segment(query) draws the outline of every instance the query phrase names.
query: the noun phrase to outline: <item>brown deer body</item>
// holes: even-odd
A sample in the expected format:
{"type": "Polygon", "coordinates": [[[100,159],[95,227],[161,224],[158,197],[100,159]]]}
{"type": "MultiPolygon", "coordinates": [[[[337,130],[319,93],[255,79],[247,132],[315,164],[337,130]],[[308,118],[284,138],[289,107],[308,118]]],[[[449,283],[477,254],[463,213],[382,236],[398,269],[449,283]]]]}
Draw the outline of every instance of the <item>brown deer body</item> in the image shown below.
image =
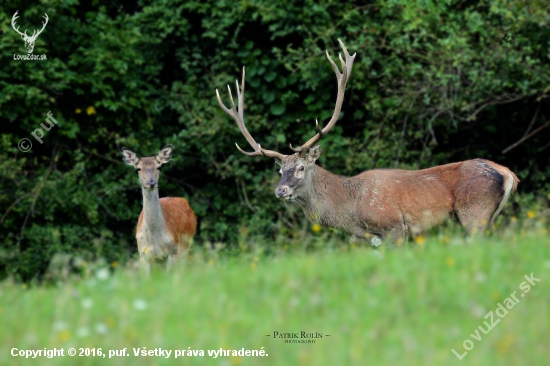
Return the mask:
{"type": "Polygon", "coordinates": [[[197,220],[193,211],[185,199],[177,197],[167,197],[159,198],[158,187],[159,172],[161,165],[168,162],[171,158],[172,146],[168,145],[160,151],[157,156],[144,158],[140,158],[132,151],[126,148],[122,149],[123,158],[126,163],[136,168],[142,188],[143,200],[143,208],[140,214],[136,230],[136,236],[141,266],[145,273],[149,275],[151,263],[167,259],[167,266],[171,267],[179,258],[185,260],[189,251],[192,239],[196,231],[197,220]]]}
{"type": "Polygon", "coordinates": [[[511,192],[515,191],[518,181],[514,174],[504,167],[484,159],[477,159],[414,171],[391,169],[379,169],[367,171],[353,177],[337,176],[316,165],[312,166],[310,175],[311,183],[304,181],[304,187],[297,196],[291,195],[284,198],[300,205],[309,219],[323,225],[343,230],[358,238],[365,238],[373,235],[393,241],[417,234],[443,222],[454,214],[468,233],[481,232],[495,220],[511,192]]]}
{"type": "MultiPolygon", "coordinates": [[[[244,123],[244,82],[245,74],[243,68],[242,91],[237,82],[238,107],[234,102],[228,86],[232,108],[226,108],[217,92],[220,107],[235,120],[242,133],[254,150],[246,153],[237,145],[238,150],[249,156],[265,156],[273,158],[281,165],[281,179],[275,193],[278,198],[298,204],[311,221],[342,230],[352,235],[352,238],[365,239],[372,235],[376,238],[395,240],[404,239],[441,223],[454,214],[468,233],[482,232],[495,220],[511,193],[515,191],[519,181],[515,174],[505,167],[484,159],[476,159],[419,170],[377,169],[363,172],[353,177],[338,176],[315,164],[320,154],[320,148],[316,143],[332,128],[338,119],[342,105],[346,83],[350,75],[355,55],[350,56],[343,43],[339,41],[345,56],[345,62],[340,56],[343,72],[339,71],[327,52],[327,56],[335,72],[338,84],[338,92],[335,109],[332,118],[322,130],[317,123],[317,134],[299,148],[291,148],[296,153],[288,155],[264,149],[252,138],[244,123]]],[[[380,243],[373,240],[373,245],[380,243]]]]}

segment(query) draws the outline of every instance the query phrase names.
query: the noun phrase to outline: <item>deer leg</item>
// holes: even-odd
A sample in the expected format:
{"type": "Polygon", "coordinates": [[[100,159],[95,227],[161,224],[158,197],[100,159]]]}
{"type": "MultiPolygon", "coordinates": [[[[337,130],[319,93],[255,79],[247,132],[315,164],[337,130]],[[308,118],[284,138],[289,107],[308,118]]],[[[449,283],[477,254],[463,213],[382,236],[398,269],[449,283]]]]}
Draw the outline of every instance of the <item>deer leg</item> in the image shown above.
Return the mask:
{"type": "Polygon", "coordinates": [[[384,242],[392,246],[405,244],[407,242],[408,238],[409,231],[407,227],[404,222],[400,222],[390,229],[384,236],[384,242]]]}
{"type": "Polygon", "coordinates": [[[179,262],[180,258],[180,253],[179,246],[178,246],[175,253],[172,253],[168,255],[167,264],[166,268],[168,269],[166,270],[171,270],[174,266],[175,264],[179,262]]]}
{"type": "Polygon", "coordinates": [[[456,213],[457,217],[461,224],[469,235],[483,234],[489,225],[492,216],[494,212],[494,208],[470,207],[469,208],[457,211],[456,213]]]}
{"type": "Polygon", "coordinates": [[[140,267],[143,274],[147,277],[149,277],[150,273],[150,262],[146,259],[144,255],[140,255],[140,267]]]}
{"type": "Polygon", "coordinates": [[[186,252],[181,252],[169,255],[168,257],[167,264],[167,270],[171,270],[176,264],[181,265],[183,268],[186,262],[188,251],[184,251],[186,252]]]}
{"type": "Polygon", "coordinates": [[[500,203],[496,194],[495,197],[486,197],[472,198],[468,204],[456,205],[455,212],[459,221],[469,235],[483,234],[488,227],[493,216],[497,208],[497,202],[500,203]]]}
{"type": "Polygon", "coordinates": [[[464,228],[470,235],[483,234],[489,225],[505,194],[503,187],[503,177],[491,168],[484,167],[484,163],[478,163],[477,170],[483,168],[482,173],[478,173],[473,179],[459,180],[454,189],[454,194],[456,198],[453,207],[457,217],[464,228]]]}
{"type": "Polygon", "coordinates": [[[188,251],[187,250],[183,250],[178,247],[178,251],[175,253],[171,254],[168,256],[167,265],[167,269],[169,270],[174,267],[175,264],[180,262],[185,263],[186,261],[188,251]]]}
{"type": "Polygon", "coordinates": [[[182,238],[181,237],[180,242],[176,247],[176,252],[169,255],[167,263],[167,269],[169,270],[173,267],[175,263],[179,262],[186,263],[188,255],[190,248],[191,237],[186,236],[182,238]]]}
{"type": "Polygon", "coordinates": [[[140,269],[143,274],[147,277],[149,278],[151,265],[148,253],[149,253],[149,247],[144,243],[142,235],[140,234],[141,235],[136,235],[136,238],[138,246],[138,250],[140,257],[140,269]]]}
{"type": "MultiPolygon", "coordinates": [[[[370,245],[377,247],[383,243],[392,247],[396,245],[400,245],[406,243],[408,239],[409,229],[404,219],[401,217],[399,221],[395,220],[392,226],[387,230],[382,230],[374,232],[366,232],[363,236],[370,240],[370,245]]],[[[368,226],[365,222],[365,224],[368,229],[368,226]]]]}

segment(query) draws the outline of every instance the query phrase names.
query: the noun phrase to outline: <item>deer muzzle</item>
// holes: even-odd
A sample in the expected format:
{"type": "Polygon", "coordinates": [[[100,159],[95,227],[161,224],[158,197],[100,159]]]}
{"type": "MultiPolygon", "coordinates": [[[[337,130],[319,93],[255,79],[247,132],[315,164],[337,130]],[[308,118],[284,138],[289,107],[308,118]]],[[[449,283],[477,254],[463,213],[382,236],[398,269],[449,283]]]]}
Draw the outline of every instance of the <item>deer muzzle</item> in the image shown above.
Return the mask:
{"type": "Polygon", "coordinates": [[[156,188],[157,183],[155,179],[152,178],[148,180],[146,186],[147,189],[152,190],[156,188]]]}
{"type": "Polygon", "coordinates": [[[284,199],[289,199],[292,193],[292,190],[286,185],[282,185],[284,186],[278,186],[275,191],[275,194],[277,198],[284,199]]]}

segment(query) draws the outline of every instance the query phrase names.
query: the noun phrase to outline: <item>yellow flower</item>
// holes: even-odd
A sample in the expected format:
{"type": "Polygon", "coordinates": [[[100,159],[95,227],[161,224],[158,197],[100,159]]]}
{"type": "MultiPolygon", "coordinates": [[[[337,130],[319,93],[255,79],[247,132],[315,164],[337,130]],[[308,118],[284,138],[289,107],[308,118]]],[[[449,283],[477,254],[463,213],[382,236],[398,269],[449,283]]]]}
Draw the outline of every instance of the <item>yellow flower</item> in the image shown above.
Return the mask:
{"type": "Polygon", "coordinates": [[[500,293],[497,291],[493,291],[491,297],[492,295],[493,300],[498,301],[500,298],[500,293]]]}
{"type": "Polygon", "coordinates": [[[315,232],[319,232],[321,230],[321,226],[319,224],[315,224],[312,226],[312,230],[315,232]]]}
{"type": "Polygon", "coordinates": [[[96,114],[95,108],[92,106],[88,106],[90,107],[87,107],[86,111],[88,115],[96,114]]]}
{"type": "Polygon", "coordinates": [[[252,262],[250,265],[250,266],[252,270],[256,270],[257,268],[257,264],[256,262],[252,262]]]}
{"type": "Polygon", "coordinates": [[[28,285],[25,283],[21,285],[23,286],[22,287],[23,289],[27,289],[28,285]]]}
{"type": "Polygon", "coordinates": [[[66,341],[70,339],[71,333],[67,330],[63,330],[59,332],[59,339],[62,341],[66,341]]]}
{"type": "Polygon", "coordinates": [[[113,268],[116,268],[118,264],[116,261],[113,261],[111,265],[113,268]]]}
{"type": "Polygon", "coordinates": [[[514,216],[511,217],[511,222],[516,222],[517,220],[518,219],[514,216]]]}
{"type": "Polygon", "coordinates": [[[107,326],[107,327],[112,328],[116,325],[116,320],[112,317],[110,317],[106,319],[105,322],[107,326]]]}
{"type": "Polygon", "coordinates": [[[421,245],[423,245],[425,242],[425,238],[421,235],[420,235],[415,238],[415,240],[416,244],[421,245]]]}
{"type": "Polygon", "coordinates": [[[82,112],[80,108],[77,108],[75,111],[76,114],[81,114],[81,112],[82,112]]]}
{"type": "Polygon", "coordinates": [[[508,334],[500,340],[497,344],[497,348],[498,352],[503,354],[507,352],[509,347],[515,342],[514,336],[510,334],[508,334]]]}
{"type": "Polygon", "coordinates": [[[536,213],[534,211],[530,210],[527,213],[528,218],[532,219],[536,217],[536,213]]]}
{"type": "Polygon", "coordinates": [[[449,266],[453,266],[455,263],[455,261],[453,257],[447,257],[446,260],[446,264],[449,266]]]}
{"type": "Polygon", "coordinates": [[[231,359],[231,363],[234,365],[240,365],[242,362],[242,357],[240,356],[232,356],[231,359]]]}

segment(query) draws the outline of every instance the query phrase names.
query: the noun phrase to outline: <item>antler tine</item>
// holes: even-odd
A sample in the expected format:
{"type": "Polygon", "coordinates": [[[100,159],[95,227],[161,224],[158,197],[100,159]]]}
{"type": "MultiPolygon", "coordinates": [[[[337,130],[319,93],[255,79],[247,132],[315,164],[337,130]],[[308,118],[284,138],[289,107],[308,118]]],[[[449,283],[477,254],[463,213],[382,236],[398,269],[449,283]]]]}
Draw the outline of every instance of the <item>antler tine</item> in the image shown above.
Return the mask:
{"type": "Polygon", "coordinates": [[[37,36],[42,33],[42,32],[45,28],[48,23],[49,18],[48,17],[46,13],[45,13],[44,17],[45,19],[45,23],[43,22],[42,21],[43,25],[43,26],[41,30],[37,32],[36,36],[37,36]]]}
{"type": "Polygon", "coordinates": [[[23,33],[19,31],[20,26],[16,28],[16,20],[19,16],[17,15],[19,11],[16,11],[12,18],[12,26],[15,31],[22,36],[25,36],[30,38],[34,38],[38,37],[38,35],[42,33],[48,23],[49,18],[45,12],[44,19],[45,17],[45,22],[41,22],[43,23],[43,27],[40,31],[36,30],[33,30],[33,34],[29,37],[26,33],[26,29],[24,33],[23,33]]]}
{"type": "Polygon", "coordinates": [[[25,29],[25,33],[20,32],[19,30],[20,26],[16,28],[16,22],[15,22],[18,17],[17,15],[18,13],[18,9],[14,15],[13,14],[12,21],[12,27],[17,33],[21,35],[21,36],[26,35],[26,31],[25,29]]]}
{"type": "Polygon", "coordinates": [[[234,119],[241,132],[251,146],[255,150],[252,152],[247,152],[243,150],[236,144],[237,149],[242,153],[248,156],[256,156],[260,155],[270,157],[282,162],[286,155],[274,151],[262,149],[260,145],[256,142],[247,129],[244,122],[244,102],[245,80],[245,69],[243,66],[242,80],[241,84],[242,88],[239,87],[238,79],[236,81],[236,85],[238,101],[238,111],[234,101],[230,88],[228,84],[228,90],[232,107],[231,109],[228,108],[223,104],[217,88],[216,91],[217,96],[220,107],[229,115],[234,119]]]}
{"type": "Polygon", "coordinates": [[[345,61],[344,60],[339,53],[339,57],[342,67],[342,72],[341,74],[336,64],[330,56],[328,49],[326,52],[327,57],[336,75],[338,87],[338,92],[334,111],[330,120],[322,130],[320,129],[317,119],[316,124],[317,134],[300,147],[294,149],[291,144],[290,147],[293,151],[300,153],[304,153],[330,131],[337,121],[339,117],[344,98],[345,90],[348,78],[351,74],[353,64],[356,53],[352,55],[349,54],[343,42],[339,38],[338,41],[344,53],[345,61]]]}

